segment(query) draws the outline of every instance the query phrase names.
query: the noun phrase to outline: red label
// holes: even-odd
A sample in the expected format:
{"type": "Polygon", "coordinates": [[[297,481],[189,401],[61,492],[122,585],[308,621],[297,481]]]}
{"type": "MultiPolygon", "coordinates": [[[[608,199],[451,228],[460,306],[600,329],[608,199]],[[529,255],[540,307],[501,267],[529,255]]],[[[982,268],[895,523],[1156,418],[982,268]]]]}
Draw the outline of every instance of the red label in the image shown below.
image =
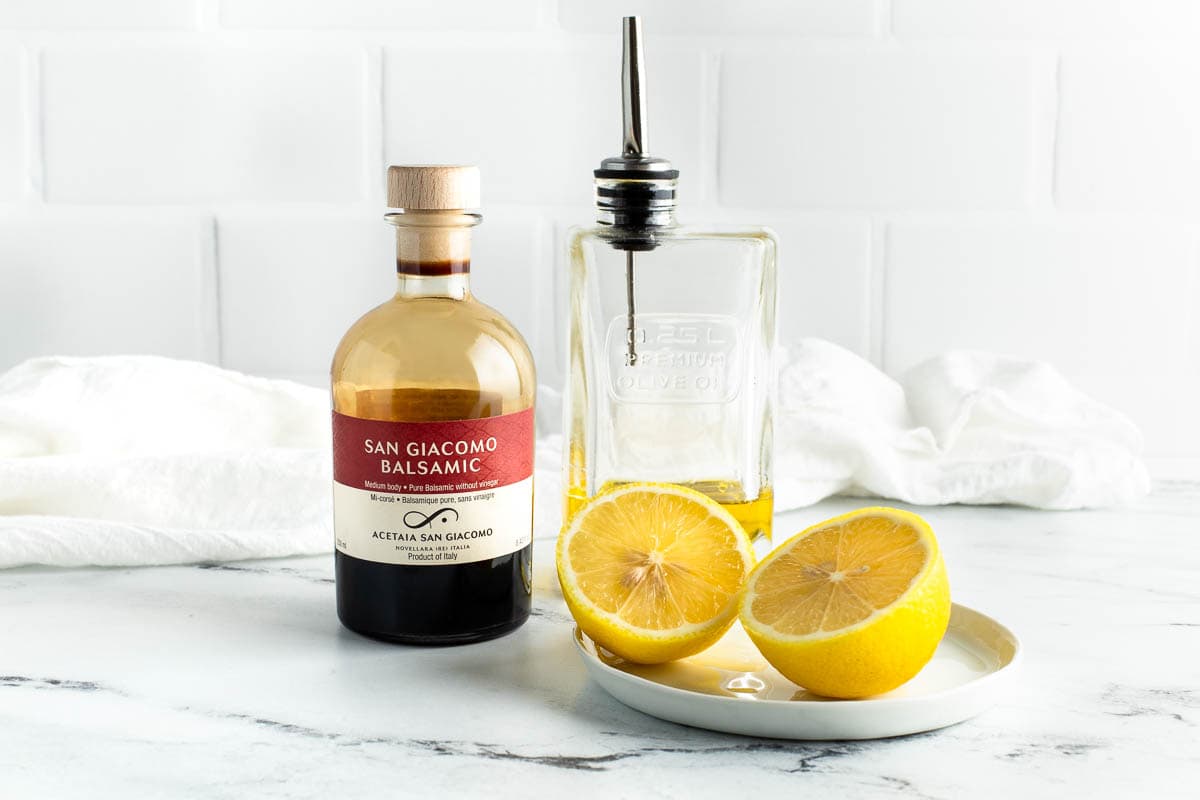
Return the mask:
{"type": "Polygon", "coordinates": [[[427,422],[404,422],[369,420],[333,413],[333,465],[335,481],[355,489],[408,494],[443,494],[469,492],[502,487],[531,477],[533,468],[533,410],[526,410],[496,417],[467,420],[427,422]]]}

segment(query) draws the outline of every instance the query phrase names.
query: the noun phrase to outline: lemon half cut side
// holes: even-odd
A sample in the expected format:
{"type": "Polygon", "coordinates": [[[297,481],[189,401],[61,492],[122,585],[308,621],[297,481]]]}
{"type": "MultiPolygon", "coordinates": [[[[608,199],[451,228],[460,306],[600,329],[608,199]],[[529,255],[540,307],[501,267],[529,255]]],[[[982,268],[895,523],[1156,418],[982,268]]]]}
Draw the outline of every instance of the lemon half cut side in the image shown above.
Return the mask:
{"type": "Polygon", "coordinates": [[[788,679],[814,693],[837,698],[861,698],[888,692],[913,678],[932,657],[948,625],[951,607],[949,586],[940,549],[929,525],[918,515],[898,509],[877,507],[857,510],[808,528],[778,547],[751,571],[739,607],[739,617],[749,636],[768,661],[788,679]]]}
{"type": "Polygon", "coordinates": [[[701,652],[720,638],[736,618],[739,593],[754,562],[751,541],[740,524],[716,502],[696,491],[672,484],[628,483],[595,496],[580,509],[560,534],[556,554],[558,575],[567,606],[583,632],[603,648],[631,662],[646,664],[666,662],[701,652]]]}

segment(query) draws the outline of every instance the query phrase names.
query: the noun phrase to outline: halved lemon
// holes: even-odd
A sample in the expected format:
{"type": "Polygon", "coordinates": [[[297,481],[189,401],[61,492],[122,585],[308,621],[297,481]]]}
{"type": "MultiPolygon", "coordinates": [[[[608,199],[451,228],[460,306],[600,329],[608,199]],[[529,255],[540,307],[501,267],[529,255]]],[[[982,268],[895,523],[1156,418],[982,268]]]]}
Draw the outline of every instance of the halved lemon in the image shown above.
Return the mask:
{"type": "Polygon", "coordinates": [[[840,698],[860,698],[891,691],[916,675],[932,656],[948,625],[951,607],[948,579],[938,544],[929,525],[918,515],[895,508],[864,508],[813,526],[782,544],[752,571],[739,606],[740,621],[765,658],[788,679],[818,694],[840,698]]]}
{"type": "Polygon", "coordinates": [[[717,503],[697,491],[670,484],[630,483],[600,493],[579,509],[558,539],[556,557],[559,579],[568,608],[583,632],[604,648],[632,662],[647,664],[666,662],[700,652],[719,639],[736,618],[738,595],[754,560],[750,539],[740,524],[717,503]]]}

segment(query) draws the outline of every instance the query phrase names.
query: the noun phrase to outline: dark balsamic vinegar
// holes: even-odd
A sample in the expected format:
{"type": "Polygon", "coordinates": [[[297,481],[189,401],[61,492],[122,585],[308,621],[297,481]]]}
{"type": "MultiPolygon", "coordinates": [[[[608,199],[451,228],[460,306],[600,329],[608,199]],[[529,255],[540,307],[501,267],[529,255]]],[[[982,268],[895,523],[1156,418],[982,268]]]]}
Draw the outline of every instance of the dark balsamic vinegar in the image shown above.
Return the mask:
{"type": "Polygon", "coordinates": [[[336,582],[339,618],[345,626],[361,634],[389,641],[416,644],[462,644],[500,636],[520,626],[529,616],[531,604],[530,579],[532,544],[517,552],[495,559],[459,565],[419,566],[383,564],[359,559],[335,551],[336,582]]]}

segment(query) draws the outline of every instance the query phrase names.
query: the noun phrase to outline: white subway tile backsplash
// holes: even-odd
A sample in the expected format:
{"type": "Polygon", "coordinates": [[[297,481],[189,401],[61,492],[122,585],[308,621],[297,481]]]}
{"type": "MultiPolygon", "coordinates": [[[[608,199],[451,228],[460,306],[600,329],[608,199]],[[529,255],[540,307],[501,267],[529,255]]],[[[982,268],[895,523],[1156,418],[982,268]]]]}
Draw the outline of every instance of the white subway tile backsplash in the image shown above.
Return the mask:
{"type": "Polygon", "coordinates": [[[1139,227],[1097,222],[1051,226],[1020,224],[949,225],[896,223],[889,228],[886,274],[885,359],[888,369],[902,370],[941,350],[961,347],[986,349],[1031,357],[1042,356],[1069,369],[1101,372],[1110,369],[1167,369],[1182,362],[1188,346],[1191,307],[1196,299],[1178,288],[1190,285],[1198,262],[1194,235],[1181,227],[1155,226],[1139,227]],[[1144,348],[1142,340],[1158,343],[1156,348],[1144,348]]]}
{"type": "Polygon", "coordinates": [[[204,47],[197,46],[49,48],[42,59],[46,198],[55,202],[112,203],[353,201],[361,198],[364,187],[365,54],[357,48],[204,47]]]}
{"type": "Polygon", "coordinates": [[[916,37],[1112,39],[1194,37],[1200,33],[1200,5],[1193,0],[1049,0],[892,0],[892,29],[896,35],[916,37]]]}
{"type": "MultiPolygon", "coordinates": [[[[388,48],[385,57],[385,149],[389,163],[478,163],[481,168],[484,205],[506,202],[539,204],[590,203],[593,171],[604,157],[620,154],[621,141],[620,50],[617,43],[610,47],[589,47],[572,50],[549,47],[467,49],[451,57],[421,49],[388,48]]],[[[703,190],[702,147],[705,120],[704,59],[699,51],[661,43],[648,53],[649,91],[649,141],[652,152],[670,158],[688,179],[690,196],[698,199],[703,190]]]]}
{"type": "Polygon", "coordinates": [[[1186,0],[750,0],[739,3],[627,0],[619,6],[587,0],[111,0],[0,0],[0,368],[34,353],[143,351],[223,361],[230,367],[324,385],[333,348],[351,321],[394,291],[392,230],[382,223],[382,167],[387,163],[474,162],[482,166],[485,223],[476,232],[474,286],[480,298],[513,319],[534,351],[542,382],[560,387],[565,357],[565,229],[592,221],[592,170],[620,147],[620,16],[641,14],[649,65],[649,148],[680,167],[681,220],[768,224],[780,234],[780,342],[815,335],[880,360],[892,372],[956,346],[1047,358],[1088,392],[1132,414],[1157,455],[1200,455],[1200,288],[1195,237],[1200,235],[1200,57],[1187,44],[1200,33],[1200,3],[1186,0]]]}
{"type": "Polygon", "coordinates": [[[0,203],[14,201],[21,197],[25,183],[27,149],[26,142],[27,118],[23,87],[25,79],[25,72],[21,50],[14,48],[0,48],[0,203]]]}
{"type": "Polygon", "coordinates": [[[791,0],[785,3],[778,0],[743,0],[737,3],[687,0],[627,0],[618,5],[587,0],[558,0],[559,23],[568,31],[581,32],[619,33],[621,15],[643,16],[645,35],[652,36],[663,34],[753,35],[770,36],[870,36],[876,31],[878,8],[877,0],[791,0]]]}
{"type": "Polygon", "coordinates": [[[714,211],[707,215],[719,221],[764,225],[774,230],[779,240],[779,343],[786,346],[806,337],[816,337],[834,342],[865,357],[869,355],[871,276],[871,227],[867,221],[850,219],[818,219],[775,213],[724,212],[714,211]]]}
{"type": "Polygon", "coordinates": [[[869,354],[871,262],[871,229],[866,222],[809,221],[780,218],[768,218],[763,221],[775,230],[780,240],[780,266],[779,335],[781,344],[792,343],[803,337],[817,337],[832,341],[865,357],[869,354]]]}
{"type": "MultiPolygon", "coordinates": [[[[1163,422],[1168,416],[1195,448],[1200,447],[1200,423],[1180,416],[1182,405],[1160,387],[1189,381],[1200,386],[1200,355],[1194,346],[1192,318],[1200,300],[1195,235],[1181,226],[1132,226],[1099,221],[1066,225],[996,224],[957,225],[898,223],[889,228],[884,307],[884,364],[896,374],[931,356],[956,348],[977,349],[1047,360],[1100,399],[1122,408],[1148,429],[1151,451],[1165,455],[1175,446],[1163,422]]],[[[1191,395],[1192,409],[1200,402],[1200,395],[1191,395]]]]}
{"type": "Polygon", "coordinates": [[[550,308],[553,303],[552,246],[550,227],[540,216],[518,209],[492,210],[484,208],[484,223],[475,229],[472,248],[472,290],[480,301],[497,309],[517,327],[534,353],[539,375],[552,375],[555,331],[550,308]]]}
{"type": "Polygon", "coordinates": [[[1200,405],[1200,365],[1193,361],[1190,368],[1183,366],[1167,373],[1148,376],[1134,375],[1129,379],[1117,372],[1085,376],[1078,381],[1081,388],[1126,413],[1139,425],[1145,441],[1145,454],[1150,457],[1196,457],[1200,452],[1200,417],[1196,410],[1200,405]]]}
{"type": "Polygon", "coordinates": [[[389,28],[411,30],[497,31],[535,29],[541,20],[539,0],[416,0],[272,0],[221,0],[220,17],[222,25],[234,28],[284,29],[302,28],[329,29],[366,29],[389,28]]]}
{"type": "Polygon", "coordinates": [[[1031,60],[1019,55],[840,50],[789,54],[735,53],[724,58],[721,80],[720,200],[742,206],[914,209],[1017,208],[1027,204],[1031,177],[1034,70],[1031,60]]]}
{"type": "Polygon", "coordinates": [[[1066,210],[1200,210],[1200,58],[1191,47],[1186,51],[1156,48],[1097,53],[1067,53],[1062,62],[1055,184],[1058,204],[1066,210]]]}
{"type": "Polygon", "coordinates": [[[0,28],[67,30],[74,29],[173,29],[194,27],[197,16],[197,0],[93,0],[5,0],[0,5],[0,28]]]}
{"type": "Polygon", "coordinates": [[[0,221],[0,370],[32,356],[143,353],[207,360],[216,353],[211,335],[215,329],[215,302],[211,264],[203,256],[210,227],[199,220],[146,218],[139,215],[83,214],[76,211],[32,218],[8,215],[0,221]]]}
{"type": "Polygon", "coordinates": [[[221,214],[217,226],[217,255],[220,279],[222,360],[226,366],[252,373],[327,373],[333,354],[342,335],[359,316],[390,297],[395,290],[394,233],[378,214],[364,213],[325,215],[304,212],[286,215],[221,214]]]}
{"type": "MultiPolygon", "coordinates": [[[[361,213],[266,215],[257,213],[223,214],[218,221],[218,258],[220,273],[222,350],[224,364],[243,371],[264,374],[327,374],[335,348],[345,332],[357,318],[395,293],[395,231],[381,220],[382,215],[365,208],[361,213]]],[[[488,213],[474,240],[472,285],[481,300],[497,308],[517,325],[533,347],[541,298],[537,287],[546,283],[536,277],[543,266],[537,217],[488,213]]]]}

